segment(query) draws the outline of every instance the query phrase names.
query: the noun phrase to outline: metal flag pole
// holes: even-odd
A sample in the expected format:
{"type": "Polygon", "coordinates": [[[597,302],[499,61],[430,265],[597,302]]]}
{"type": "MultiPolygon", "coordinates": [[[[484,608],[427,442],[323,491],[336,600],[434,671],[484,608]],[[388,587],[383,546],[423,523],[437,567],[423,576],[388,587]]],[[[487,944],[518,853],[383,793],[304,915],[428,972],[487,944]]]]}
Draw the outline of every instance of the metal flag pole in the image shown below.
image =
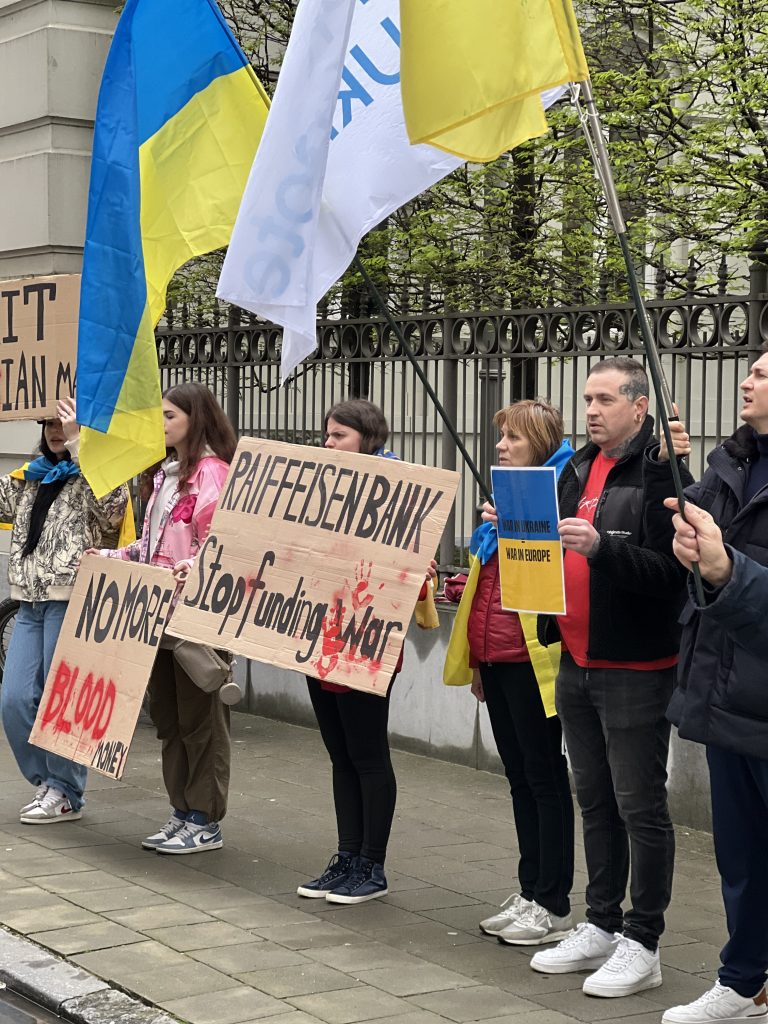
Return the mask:
{"type": "MultiPolygon", "coordinates": [[[[626,225],[621,210],[605,141],[602,123],[595,103],[590,80],[570,84],[571,99],[577,111],[584,136],[605,197],[609,214],[622,251],[636,313],[640,335],[657,401],[660,424],[666,443],[675,492],[681,514],[684,518],[685,497],[677,459],[674,453],[669,423],[678,419],[656,346],[650,321],[640,288],[627,236],[626,225]],[[580,101],[583,93],[584,104],[580,101]]],[[[697,599],[702,606],[706,603],[699,565],[693,562],[692,569],[697,599]]]]}
{"type": "Polygon", "coordinates": [[[389,326],[396,335],[402,350],[409,360],[432,402],[452,437],[466,464],[473,476],[484,498],[488,501],[492,501],[491,494],[476,466],[426,375],[407,342],[400,326],[394,319],[388,305],[368,273],[358,254],[354,258],[354,265],[361,275],[367,287],[379,306],[389,326]]]}

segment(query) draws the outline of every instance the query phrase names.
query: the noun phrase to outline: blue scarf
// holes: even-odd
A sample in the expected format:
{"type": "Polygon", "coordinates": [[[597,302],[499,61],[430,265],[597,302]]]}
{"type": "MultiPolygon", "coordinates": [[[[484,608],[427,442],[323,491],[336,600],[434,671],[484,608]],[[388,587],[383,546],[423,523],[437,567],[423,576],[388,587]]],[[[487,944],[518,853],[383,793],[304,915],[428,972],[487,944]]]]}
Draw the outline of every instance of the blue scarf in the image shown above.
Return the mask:
{"type": "MultiPolygon", "coordinates": [[[[498,534],[496,526],[492,523],[488,522],[480,525],[474,532],[470,540],[469,550],[471,554],[479,559],[483,566],[491,559],[498,549],[498,534]]],[[[574,454],[574,450],[568,440],[564,440],[561,445],[543,465],[552,466],[556,469],[556,479],[558,479],[563,468],[574,454]]]]}
{"type": "Polygon", "coordinates": [[[61,460],[55,463],[43,455],[23,467],[24,480],[37,480],[44,484],[51,483],[79,475],[81,470],[78,465],[69,459],[61,460]]]}

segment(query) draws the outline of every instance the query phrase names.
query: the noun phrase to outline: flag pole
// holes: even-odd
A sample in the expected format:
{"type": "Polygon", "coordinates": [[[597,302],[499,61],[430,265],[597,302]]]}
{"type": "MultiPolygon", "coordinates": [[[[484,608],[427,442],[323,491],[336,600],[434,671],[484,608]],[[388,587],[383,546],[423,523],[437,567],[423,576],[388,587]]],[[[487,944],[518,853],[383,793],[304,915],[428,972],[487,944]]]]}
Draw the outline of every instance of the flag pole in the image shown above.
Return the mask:
{"type": "Polygon", "coordinates": [[[492,502],[492,496],[487,486],[426,375],[407,342],[401,327],[394,319],[388,305],[370,276],[357,252],[352,262],[362,277],[370,293],[381,310],[389,326],[395,334],[403,352],[407,357],[448,430],[478,486],[483,497],[488,501],[492,502]]]}
{"type": "MultiPolygon", "coordinates": [[[[602,123],[595,103],[590,79],[577,83],[570,83],[571,98],[578,114],[581,128],[591,155],[597,177],[603,190],[608,210],[624,259],[641,338],[657,402],[660,423],[667,447],[675,492],[681,514],[684,518],[685,497],[677,458],[675,458],[669,422],[679,420],[663,370],[656,346],[650,321],[641,291],[628,240],[626,226],[620,206],[604,136],[602,123]],[[581,93],[584,98],[584,106],[581,101],[581,93]]],[[[697,599],[702,606],[706,603],[699,565],[693,562],[692,569],[697,599]]]]}

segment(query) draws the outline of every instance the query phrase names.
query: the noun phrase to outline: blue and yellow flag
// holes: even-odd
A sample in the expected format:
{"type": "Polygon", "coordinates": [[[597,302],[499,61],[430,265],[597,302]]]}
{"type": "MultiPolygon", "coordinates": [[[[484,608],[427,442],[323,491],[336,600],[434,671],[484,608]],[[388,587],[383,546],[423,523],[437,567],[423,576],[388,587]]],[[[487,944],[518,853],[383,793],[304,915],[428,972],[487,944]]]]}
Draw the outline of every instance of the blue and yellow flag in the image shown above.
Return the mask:
{"type": "Polygon", "coordinates": [[[467,160],[485,162],[518,145],[548,131],[541,94],[569,82],[583,81],[589,76],[571,0],[442,0],[401,0],[401,76],[403,103],[408,134],[412,143],[427,143],[467,160]]]}
{"type": "Polygon", "coordinates": [[[96,117],[81,292],[77,376],[77,412],[84,429],[80,456],[83,472],[98,497],[164,457],[165,451],[154,328],[165,307],[167,286],[175,271],[192,258],[227,245],[266,118],[269,100],[213,0],[128,0],[117,27],[103,75],[96,117]]]}

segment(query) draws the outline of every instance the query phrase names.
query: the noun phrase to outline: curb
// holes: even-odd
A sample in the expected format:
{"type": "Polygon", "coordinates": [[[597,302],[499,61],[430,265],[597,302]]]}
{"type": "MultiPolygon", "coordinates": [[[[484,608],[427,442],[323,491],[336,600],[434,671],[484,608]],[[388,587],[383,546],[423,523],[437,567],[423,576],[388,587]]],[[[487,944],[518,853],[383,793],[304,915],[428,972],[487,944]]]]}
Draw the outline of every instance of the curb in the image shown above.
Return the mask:
{"type": "Polygon", "coordinates": [[[34,1001],[72,1024],[176,1024],[175,1018],[111,986],[106,982],[27,939],[0,928],[0,979],[9,990],[34,1001]]]}

